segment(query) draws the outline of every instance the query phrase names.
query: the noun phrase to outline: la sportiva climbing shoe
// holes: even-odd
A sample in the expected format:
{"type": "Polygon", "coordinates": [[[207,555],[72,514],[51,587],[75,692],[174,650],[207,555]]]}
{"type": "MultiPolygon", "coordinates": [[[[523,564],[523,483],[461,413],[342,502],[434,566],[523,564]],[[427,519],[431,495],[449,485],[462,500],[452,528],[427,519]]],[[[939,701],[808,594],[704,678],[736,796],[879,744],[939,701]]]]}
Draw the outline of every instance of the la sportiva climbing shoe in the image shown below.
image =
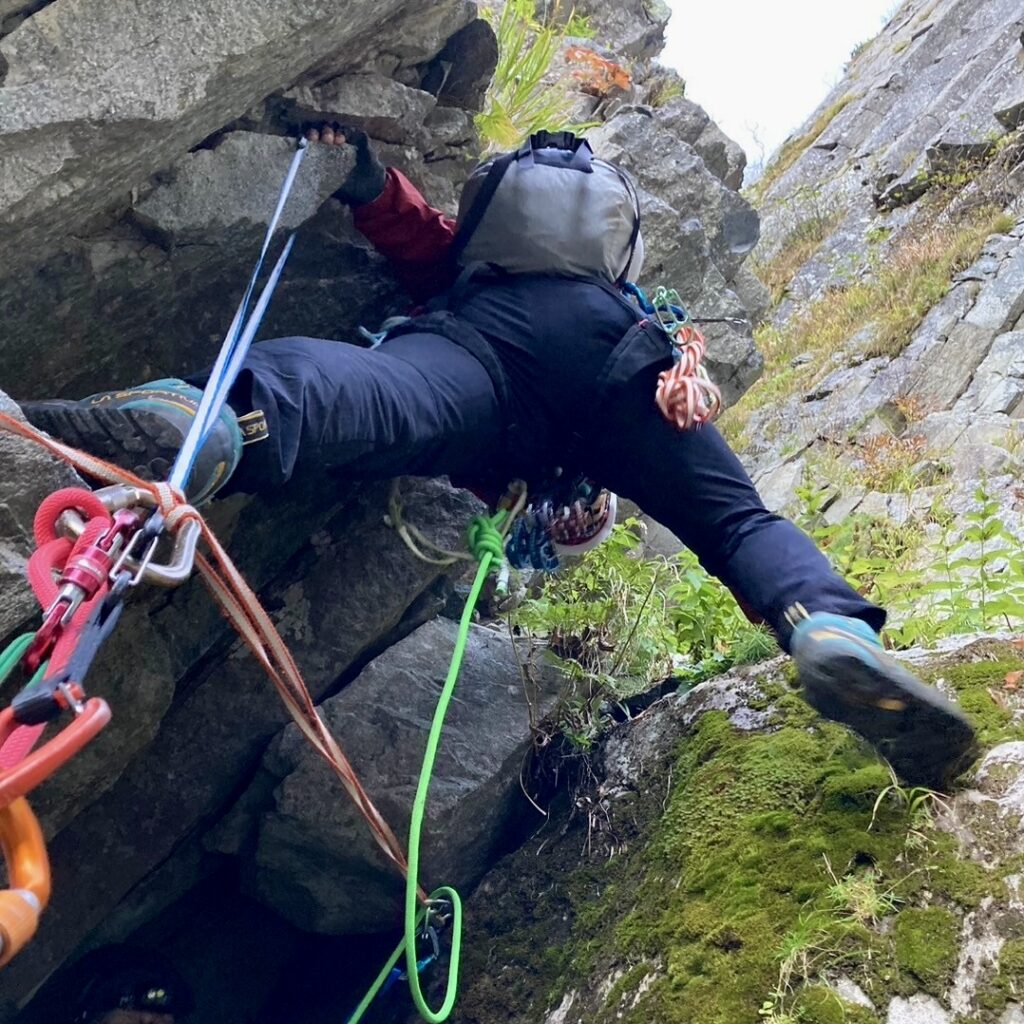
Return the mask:
{"type": "MultiPolygon", "coordinates": [[[[59,400],[20,402],[27,421],[63,442],[111,462],[149,480],[165,480],[197,412],[202,394],[201,390],[178,379],[165,379],[122,390],[99,393],[77,401],[59,400]]],[[[195,505],[208,500],[227,482],[242,456],[243,433],[233,412],[225,406],[209,436],[198,453],[186,485],[186,498],[195,505]]]]}
{"type": "Polygon", "coordinates": [[[821,612],[811,614],[796,622],[790,645],[805,699],[825,717],[843,723],[864,737],[887,759],[898,776],[907,783],[942,790],[968,765],[974,750],[974,730],[965,716],[933,687],[927,686],[885,651],[877,634],[862,620],[821,612]]]}

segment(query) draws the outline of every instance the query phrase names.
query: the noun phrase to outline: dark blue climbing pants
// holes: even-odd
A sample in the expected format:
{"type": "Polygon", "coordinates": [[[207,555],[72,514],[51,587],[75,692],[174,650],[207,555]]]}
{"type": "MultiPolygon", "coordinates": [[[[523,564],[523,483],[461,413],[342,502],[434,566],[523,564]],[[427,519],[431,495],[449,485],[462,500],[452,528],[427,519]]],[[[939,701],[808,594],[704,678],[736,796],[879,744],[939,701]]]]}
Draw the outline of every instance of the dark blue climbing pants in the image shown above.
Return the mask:
{"type": "Polygon", "coordinates": [[[370,350],[339,342],[300,338],[275,339],[254,346],[232,398],[237,413],[262,408],[268,419],[269,439],[247,447],[236,481],[247,490],[274,489],[299,472],[336,473],[351,478],[385,478],[397,475],[449,475],[461,481],[503,484],[513,477],[541,480],[556,466],[584,473],[635,503],[678,536],[705,568],[731,588],[788,643],[785,610],[798,601],[807,609],[857,616],[880,629],[886,615],[847,586],[808,537],[789,521],[767,511],[742,465],[713,426],[682,433],[663,419],[653,400],[658,371],[669,365],[663,336],[641,323],[627,305],[620,310],[579,282],[560,282],[549,292],[537,282],[526,297],[514,287],[485,289],[482,302],[459,310],[458,322],[429,317],[410,323],[407,333],[370,350]],[[551,314],[566,303],[577,312],[560,330],[544,330],[534,322],[547,305],[551,314]],[[475,343],[460,335],[458,327],[473,323],[475,343]],[[531,311],[521,330],[514,329],[526,306],[531,311]],[[473,346],[486,341],[484,355],[473,346]]]}

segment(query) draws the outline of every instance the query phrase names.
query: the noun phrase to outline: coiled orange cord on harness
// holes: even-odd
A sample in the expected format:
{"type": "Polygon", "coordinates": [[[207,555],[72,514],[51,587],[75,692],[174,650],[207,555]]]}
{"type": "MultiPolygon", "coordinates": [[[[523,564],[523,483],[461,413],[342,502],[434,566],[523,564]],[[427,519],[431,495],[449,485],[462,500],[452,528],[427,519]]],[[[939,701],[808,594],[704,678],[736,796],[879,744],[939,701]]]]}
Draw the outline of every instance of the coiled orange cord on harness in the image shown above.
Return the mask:
{"type": "Polygon", "coordinates": [[[706,342],[675,290],[659,286],[650,299],[639,285],[628,281],[623,287],[624,294],[635,301],[639,308],[660,326],[667,336],[675,359],[673,367],[659,374],[655,397],[656,403],[663,416],[679,430],[689,430],[714,420],[723,409],[721,391],[710,379],[702,364],[706,350],[706,342]]]}
{"type": "Polygon", "coordinates": [[[659,374],[656,392],[656,402],[664,417],[680,430],[687,430],[714,420],[722,409],[721,390],[709,379],[702,363],[707,344],[700,331],[693,324],[683,323],[678,326],[672,342],[679,357],[672,368],[659,374]]]}

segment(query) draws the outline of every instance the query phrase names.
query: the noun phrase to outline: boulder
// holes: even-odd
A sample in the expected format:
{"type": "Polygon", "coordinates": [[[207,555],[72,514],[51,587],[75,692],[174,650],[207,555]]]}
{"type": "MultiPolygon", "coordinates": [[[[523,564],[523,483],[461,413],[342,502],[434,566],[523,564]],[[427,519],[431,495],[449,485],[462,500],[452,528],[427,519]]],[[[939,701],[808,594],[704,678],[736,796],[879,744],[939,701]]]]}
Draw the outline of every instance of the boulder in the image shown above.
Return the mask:
{"type": "MultiPolygon", "coordinates": [[[[676,136],[663,122],[642,108],[626,109],[590,134],[596,154],[625,166],[638,181],[646,255],[641,284],[675,286],[696,317],[747,320],[748,315],[727,283],[738,274],[759,236],[758,216],[748,204],[709,170],[696,149],[676,136]]],[[[716,324],[708,327],[708,362],[715,380],[724,390],[728,402],[737,399],[760,375],[761,362],[749,333],[741,324],[716,324]]]]}
{"type": "MultiPolygon", "coordinates": [[[[133,207],[132,215],[148,235],[159,238],[162,248],[208,243],[213,233],[251,226],[264,231],[274,212],[274,199],[296,147],[293,140],[254,132],[235,131],[219,138],[214,149],[200,149],[186,155],[160,185],[133,207]]],[[[280,228],[291,231],[312,217],[345,179],[355,163],[353,148],[310,145],[306,150],[301,167],[281,215],[280,228]]],[[[262,231],[248,232],[255,243],[262,231]]]]}
{"type": "Polygon", "coordinates": [[[575,11],[587,16],[599,42],[628,58],[639,60],[656,56],[665,45],[665,29],[671,15],[671,10],[663,0],[627,0],[610,4],[600,0],[583,0],[575,5],[575,11]]]}
{"type": "MultiPolygon", "coordinates": [[[[461,1015],[467,1021],[575,1024],[603,1020],[754,1021],[778,978],[777,937],[823,922],[813,961],[797,965],[787,979],[785,1008],[797,1018],[824,1005],[830,1015],[898,1024],[950,1024],[955,1020],[1014,1021],[1020,1007],[1013,975],[999,965],[1019,956],[1024,924],[1019,858],[1022,781],[1020,697],[1008,695],[1018,717],[1008,727],[1017,738],[993,748],[976,772],[975,787],[932,804],[935,826],[909,824],[906,804],[918,791],[892,789],[886,767],[848,732],[809,713],[787,681],[782,659],[772,659],[658,700],[608,733],[595,754],[590,788],[559,805],[560,827],[537,835],[487,874],[468,904],[461,1015]],[[857,883],[880,895],[917,878],[904,898],[853,925],[836,901],[857,883]],[[974,838],[999,855],[971,862],[974,838]],[[971,836],[958,833],[957,820],[972,822],[971,836]]],[[[1024,662],[1008,636],[948,640],[936,649],[902,652],[910,667],[970,707],[1013,666],[1024,662]]]]}
{"type": "Polygon", "coordinates": [[[452,35],[426,73],[424,85],[436,66],[440,85],[433,90],[439,105],[454,107],[473,112],[482,109],[486,92],[498,60],[498,46],[494,31],[489,22],[483,19],[476,19],[452,35]]]}
{"type": "Polygon", "coordinates": [[[374,138],[393,143],[405,143],[422,138],[423,122],[437,101],[429,92],[408,87],[393,79],[380,74],[354,74],[341,76],[321,85],[300,87],[286,91],[282,97],[293,123],[322,119],[358,126],[374,138]]]}
{"type": "MultiPolygon", "coordinates": [[[[280,701],[255,661],[233,635],[202,586],[196,581],[181,590],[130,610],[95,668],[90,691],[106,696],[115,711],[112,723],[85,752],[34,794],[33,802],[53,837],[49,848],[55,881],[54,896],[38,937],[0,979],[0,999],[21,1000],[197,832],[204,832],[230,807],[258,764],[267,744],[288,720],[280,701]]],[[[384,521],[388,486],[382,484],[362,491],[352,488],[345,508],[297,486],[270,502],[252,502],[219,529],[256,587],[302,670],[315,701],[332,692],[354,668],[438,610],[445,600],[438,568],[416,560],[384,521]]],[[[437,480],[406,485],[403,500],[410,519],[445,546],[456,546],[479,501],[437,480]]],[[[122,935],[145,921],[154,908],[179,898],[201,877],[202,863],[195,857],[180,870],[161,876],[161,885],[135,904],[136,917],[121,916],[122,935]]]]}
{"type": "MultiPolygon", "coordinates": [[[[428,889],[443,883],[463,890],[475,884],[523,820],[535,814],[520,790],[520,770],[531,748],[530,724],[548,713],[565,680],[552,668],[544,665],[534,677],[529,702],[525,699],[520,659],[506,635],[475,625],[471,630],[455,697],[450,709],[431,786],[423,838],[422,876],[428,889]]],[[[333,783],[329,772],[292,725],[288,727],[264,758],[263,769],[274,781],[273,805],[259,816],[252,884],[257,896],[302,929],[342,934],[386,930],[401,922],[402,880],[374,844],[363,821],[333,783]]],[[[373,661],[340,694],[325,701],[319,709],[329,728],[345,739],[345,747],[371,797],[400,837],[407,834],[411,805],[429,727],[456,639],[457,624],[445,618],[427,623],[373,661]]]]}
{"type": "MultiPolygon", "coordinates": [[[[291,1],[254,7],[227,0],[188,0],[170,5],[154,0],[116,0],[99,10],[85,0],[69,0],[46,7],[0,41],[0,63],[8,68],[0,89],[0,138],[4,139],[0,164],[0,220],[6,243],[0,257],[0,275],[45,257],[61,247],[64,237],[124,200],[130,190],[272,92],[330,56],[345,52],[365,54],[376,47],[400,51],[401,21],[389,31],[384,25],[404,8],[397,0],[360,0],[346,6],[343,18],[333,0],[291,1]],[[59,199],[61,217],[51,214],[59,199]]],[[[429,13],[442,31],[437,45],[472,17],[472,4],[430,4],[429,13]]],[[[427,33],[420,28],[416,48],[423,47],[427,33]]]]}

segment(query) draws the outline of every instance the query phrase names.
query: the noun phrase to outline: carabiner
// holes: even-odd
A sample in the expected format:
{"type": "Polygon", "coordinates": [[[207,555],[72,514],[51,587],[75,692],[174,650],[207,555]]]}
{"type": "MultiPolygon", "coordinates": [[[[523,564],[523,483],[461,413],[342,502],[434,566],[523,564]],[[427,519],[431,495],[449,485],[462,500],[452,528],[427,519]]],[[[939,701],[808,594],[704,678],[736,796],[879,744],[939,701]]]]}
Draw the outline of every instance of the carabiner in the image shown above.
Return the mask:
{"type": "Polygon", "coordinates": [[[50,897],[51,882],[49,861],[41,828],[25,798],[18,798],[0,810],[0,848],[6,863],[9,888],[0,892],[0,966],[6,965],[36,933],[40,916],[50,897]]]}
{"type": "MultiPolygon", "coordinates": [[[[202,528],[196,519],[188,519],[178,528],[169,560],[163,564],[152,560],[155,548],[154,537],[144,548],[139,557],[134,557],[134,544],[131,540],[115,566],[115,571],[128,570],[136,581],[146,582],[162,588],[174,588],[185,582],[192,575],[195,555],[202,528]]],[[[147,490],[129,485],[117,484],[93,492],[111,513],[127,508],[140,507],[156,512],[157,504],[155,496],[147,490]]],[[[75,541],[85,528],[85,521],[75,510],[67,510],[58,519],[58,529],[61,534],[75,541]]]]}
{"type": "MultiPolygon", "coordinates": [[[[0,773],[0,809],[5,808],[34,789],[92,740],[111,719],[111,710],[103,698],[91,698],[81,705],[72,722],[41,746],[15,765],[0,773]]],[[[0,711],[0,748],[22,723],[15,718],[13,706],[0,711]]]]}

